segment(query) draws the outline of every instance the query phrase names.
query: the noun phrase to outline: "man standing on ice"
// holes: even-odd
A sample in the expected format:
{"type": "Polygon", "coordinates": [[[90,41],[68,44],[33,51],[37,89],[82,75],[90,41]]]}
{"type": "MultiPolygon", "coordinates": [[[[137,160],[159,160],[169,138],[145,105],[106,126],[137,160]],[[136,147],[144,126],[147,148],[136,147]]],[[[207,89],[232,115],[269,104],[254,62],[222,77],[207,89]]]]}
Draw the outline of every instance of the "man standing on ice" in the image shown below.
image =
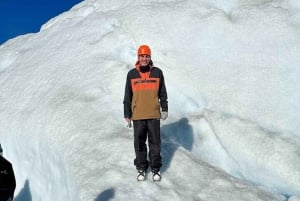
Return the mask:
{"type": "Polygon", "coordinates": [[[153,66],[153,63],[151,59],[151,51],[148,45],[141,45],[137,51],[138,60],[135,65],[135,67],[128,72],[125,89],[125,93],[123,102],[124,106],[124,117],[129,126],[133,120],[134,136],[134,141],[135,155],[134,164],[138,172],[137,180],[142,182],[145,178],[146,172],[149,166],[151,167],[153,181],[161,181],[160,169],[162,165],[161,150],[160,125],[160,119],[165,120],[168,116],[168,108],[167,93],[163,73],[159,68],[153,66]],[[149,163],[147,159],[147,147],[146,143],[148,137],[149,157],[149,163]]]}

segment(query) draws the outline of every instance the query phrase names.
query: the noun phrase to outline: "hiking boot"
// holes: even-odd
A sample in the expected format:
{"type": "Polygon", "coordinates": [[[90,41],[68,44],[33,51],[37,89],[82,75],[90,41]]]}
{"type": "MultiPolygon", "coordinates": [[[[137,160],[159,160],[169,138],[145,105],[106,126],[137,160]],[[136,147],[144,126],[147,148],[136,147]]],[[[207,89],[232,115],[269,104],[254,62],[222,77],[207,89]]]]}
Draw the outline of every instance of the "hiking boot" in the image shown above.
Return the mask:
{"type": "Polygon", "coordinates": [[[154,182],[162,180],[161,179],[160,171],[152,171],[152,179],[154,182]]]}
{"type": "Polygon", "coordinates": [[[138,170],[137,181],[144,181],[145,179],[146,174],[145,170],[138,170]]]}

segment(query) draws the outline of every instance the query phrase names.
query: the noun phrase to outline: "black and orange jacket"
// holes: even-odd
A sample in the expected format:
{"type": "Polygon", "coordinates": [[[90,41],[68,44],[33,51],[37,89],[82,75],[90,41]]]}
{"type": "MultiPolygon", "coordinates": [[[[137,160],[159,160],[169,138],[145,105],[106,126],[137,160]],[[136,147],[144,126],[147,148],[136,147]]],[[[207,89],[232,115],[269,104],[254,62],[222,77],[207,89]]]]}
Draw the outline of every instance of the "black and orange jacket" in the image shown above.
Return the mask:
{"type": "Polygon", "coordinates": [[[151,66],[149,71],[145,72],[141,72],[137,62],[136,68],[132,69],[128,72],[127,77],[125,89],[125,93],[123,102],[124,106],[124,118],[130,118],[133,120],[151,119],[160,118],[160,111],[168,111],[167,93],[163,73],[159,68],[151,66]]]}

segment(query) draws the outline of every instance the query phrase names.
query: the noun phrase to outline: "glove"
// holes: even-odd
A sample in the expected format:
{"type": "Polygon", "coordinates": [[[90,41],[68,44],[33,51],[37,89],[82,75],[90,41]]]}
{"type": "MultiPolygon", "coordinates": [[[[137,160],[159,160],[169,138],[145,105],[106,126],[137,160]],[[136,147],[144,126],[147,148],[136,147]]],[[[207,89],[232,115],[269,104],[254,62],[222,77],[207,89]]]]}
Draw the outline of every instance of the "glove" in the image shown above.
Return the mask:
{"type": "Polygon", "coordinates": [[[127,118],[125,118],[125,120],[127,123],[127,127],[130,128],[132,127],[131,119],[127,118]]]}
{"type": "Polygon", "coordinates": [[[162,111],[161,114],[161,118],[162,120],[166,120],[168,116],[168,112],[166,111],[162,111]]]}
{"type": "Polygon", "coordinates": [[[130,120],[127,125],[128,128],[131,128],[132,126],[132,124],[130,120]]]}

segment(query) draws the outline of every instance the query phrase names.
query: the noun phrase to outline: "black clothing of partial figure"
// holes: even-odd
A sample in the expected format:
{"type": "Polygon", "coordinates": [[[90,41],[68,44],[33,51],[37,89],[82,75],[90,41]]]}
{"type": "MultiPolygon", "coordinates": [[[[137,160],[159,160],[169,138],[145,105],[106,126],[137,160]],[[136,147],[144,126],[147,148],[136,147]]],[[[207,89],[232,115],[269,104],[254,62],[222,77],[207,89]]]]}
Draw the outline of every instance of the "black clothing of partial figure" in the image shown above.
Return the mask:
{"type": "Polygon", "coordinates": [[[9,199],[13,200],[15,188],[16,188],[16,182],[14,173],[13,168],[11,163],[2,156],[0,154],[0,201],[8,201],[9,199]]]}

